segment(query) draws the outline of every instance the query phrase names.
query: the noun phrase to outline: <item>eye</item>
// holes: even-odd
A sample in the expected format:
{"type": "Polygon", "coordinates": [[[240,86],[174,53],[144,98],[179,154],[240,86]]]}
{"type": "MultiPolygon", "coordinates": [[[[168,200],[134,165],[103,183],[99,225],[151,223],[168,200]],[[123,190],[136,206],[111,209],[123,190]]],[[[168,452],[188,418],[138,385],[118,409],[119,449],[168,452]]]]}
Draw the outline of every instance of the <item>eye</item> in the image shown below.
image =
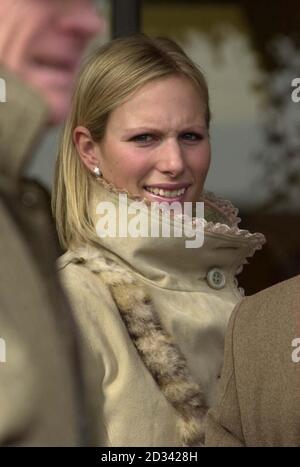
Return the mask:
{"type": "Polygon", "coordinates": [[[151,134],[139,134],[141,135],[136,135],[129,140],[140,144],[148,144],[154,141],[155,140],[155,136],[151,134]]]}
{"type": "Polygon", "coordinates": [[[202,134],[194,132],[185,132],[187,133],[183,133],[181,136],[182,139],[187,142],[192,142],[190,143],[201,141],[204,137],[202,134]]]}

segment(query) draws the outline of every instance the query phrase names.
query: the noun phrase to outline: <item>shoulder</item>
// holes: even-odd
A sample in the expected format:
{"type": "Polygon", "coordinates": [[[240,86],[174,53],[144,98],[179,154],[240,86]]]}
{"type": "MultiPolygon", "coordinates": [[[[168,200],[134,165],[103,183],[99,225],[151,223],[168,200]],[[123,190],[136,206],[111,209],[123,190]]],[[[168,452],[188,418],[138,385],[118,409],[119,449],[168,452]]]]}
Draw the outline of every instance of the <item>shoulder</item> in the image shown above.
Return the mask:
{"type": "Polygon", "coordinates": [[[107,267],[107,261],[100,255],[92,257],[89,250],[83,247],[79,250],[73,251],[68,251],[58,259],[57,266],[60,279],[62,285],[73,305],[77,307],[80,305],[91,306],[100,299],[102,304],[111,304],[112,299],[108,288],[103,279],[101,274],[107,267]]]}
{"type": "Polygon", "coordinates": [[[89,306],[98,306],[101,299],[102,309],[111,308],[116,309],[116,303],[123,289],[137,293],[136,286],[136,281],[131,271],[117,263],[112,259],[103,255],[103,251],[98,248],[87,245],[67,252],[57,261],[58,270],[62,284],[72,302],[78,307],[78,304],[89,306]]]}
{"type": "Polygon", "coordinates": [[[259,359],[266,355],[265,349],[269,349],[268,355],[271,355],[272,350],[280,348],[289,353],[292,340],[296,337],[297,331],[297,325],[299,332],[300,322],[299,306],[300,296],[300,275],[289,280],[285,281],[244,299],[236,308],[233,312],[229,323],[228,334],[230,334],[236,355],[245,354],[245,349],[247,349],[248,357],[256,355],[259,359]]]}
{"type": "Polygon", "coordinates": [[[299,309],[298,305],[300,298],[300,275],[270,287],[254,295],[248,297],[243,300],[235,311],[235,322],[251,321],[258,320],[256,321],[272,320],[279,316],[284,316],[285,318],[289,315],[294,315],[295,311],[299,309]]]}
{"type": "Polygon", "coordinates": [[[118,328],[120,322],[120,318],[117,306],[113,297],[109,286],[103,278],[102,273],[106,266],[106,260],[98,253],[98,257],[92,258],[86,248],[83,248],[78,251],[69,251],[59,258],[57,263],[60,280],[63,288],[70,302],[77,322],[82,335],[88,346],[96,357],[102,375],[103,365],[109,361],[111,348],[108,337],[115,332],[111,328],[118,328]]]}
{"type": "Polygon", "coordinates": [[[120,282],[129,283],[134,280],[131,271],[127,268],[123,267],[108,256],[104,254],[102,249],[88,245],[84,245],[84,246],[69,250],[57,260],[57,267],[60,274],[67,282],[69,280],[82,283],[81,281],[86,277],[91,281],[91,277],[101,278],[103,282],[109,285],[120,282]]]}
{"type": "Polygon", "coordinates": [[[248,298],[252,302],[260,302],[264,305],[272,301],[281,304],[282,302],[286,303],[286,301],[293,303],[296,298],[299,298],[300,294],[300,274],[290,279],[277,284],[262,291],[248,298]]]}

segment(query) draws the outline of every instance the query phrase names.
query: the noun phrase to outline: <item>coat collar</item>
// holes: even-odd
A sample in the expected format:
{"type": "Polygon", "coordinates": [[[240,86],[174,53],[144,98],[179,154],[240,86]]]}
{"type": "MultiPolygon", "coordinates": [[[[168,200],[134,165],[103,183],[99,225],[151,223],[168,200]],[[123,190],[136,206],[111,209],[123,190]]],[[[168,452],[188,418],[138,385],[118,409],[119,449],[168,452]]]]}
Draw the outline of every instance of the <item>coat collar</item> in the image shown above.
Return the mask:
{"type": "MultiPolygon", "coordinates": [[[[240,230],[237,226],[239,219],[237,215],[237,209],[229,202],[206,193],[203,197],[205,205],[204,236],[203,246],[199,248],[186,248],[187,237],[140,237],[136,238],[119,236],[113,237],[98,237],[98,247],[100,246],[103,254],[128,266],[144,279],[149,281],[160,287],[176,290],[199,291],[199,280],[205,279],[209,270],[215,267],[222,269],[227,275],[235,274],[246,261],[246,258],[252,256],[256,250],[261,248],[265,241],[264,236],[258,233],[252,234],[245,230],[240,230]]],[[[95,227],[101,215],[97,214],[97,207],[101,201],[110,202],[115,209],[117,223],[119,219],[120,210],[124,208],[119,206],[119,193],[125,193],[116,190],[101,179],[92,183],[92,193],[90,207],[90,214],[95,227]]],[[[86,255],[97,255],[97,248],[90,247],[86,248],[86,255]]],[[[149,215],[149,209],[142,212],[142,218],[149,215]]],[[[128,197],[128,203],[131,207],[134,197],[128,197]]]]}

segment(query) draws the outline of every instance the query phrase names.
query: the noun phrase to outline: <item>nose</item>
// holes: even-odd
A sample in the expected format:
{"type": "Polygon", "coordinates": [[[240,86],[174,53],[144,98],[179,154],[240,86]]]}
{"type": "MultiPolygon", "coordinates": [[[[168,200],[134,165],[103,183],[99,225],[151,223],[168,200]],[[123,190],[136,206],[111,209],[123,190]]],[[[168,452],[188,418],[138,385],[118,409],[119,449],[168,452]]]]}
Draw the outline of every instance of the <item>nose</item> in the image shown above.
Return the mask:
{"type": "Polygon", "coordinates": [[[177,140],[170,140],[160,147],[160,154],[159,152],[157,167],[159,171],[169,176],[169,177],[176,178],[184,172],[185,168],[184,154],[182,148],[177,140]]]}
{"type": "Polygon", "coordinates": [[[72,7],[70,9],[61,19],[60,23],[63,30],[69,33],[73,33],[76,37],[84,40],[88,40],[99,34],[104,31],[106,26],[106,22],[102,14],[96,6],[94,5],[92,0],[87,2],[74,2],[72,7]]]}

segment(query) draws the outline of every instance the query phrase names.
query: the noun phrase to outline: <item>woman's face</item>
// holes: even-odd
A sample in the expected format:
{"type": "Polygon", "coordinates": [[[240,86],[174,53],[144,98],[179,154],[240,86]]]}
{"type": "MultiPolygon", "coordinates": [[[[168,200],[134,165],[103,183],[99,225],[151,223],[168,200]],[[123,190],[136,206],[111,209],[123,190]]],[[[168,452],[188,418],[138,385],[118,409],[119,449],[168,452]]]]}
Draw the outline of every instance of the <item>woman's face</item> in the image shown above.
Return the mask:
{"type": "Polygon", "coordinates": [[[144,197],[151,201],[183,202],[199,200],[210,164],[210,143],[205,118],[205,112],[204,105],[196,88],[188,78],[173,76],[152,81],[143,86],[124,103],[115,109],[109,117],[104,138],[96,147],[96,154],[104,179],[120,189],[126,189],[132,194],[144,197]]]}

